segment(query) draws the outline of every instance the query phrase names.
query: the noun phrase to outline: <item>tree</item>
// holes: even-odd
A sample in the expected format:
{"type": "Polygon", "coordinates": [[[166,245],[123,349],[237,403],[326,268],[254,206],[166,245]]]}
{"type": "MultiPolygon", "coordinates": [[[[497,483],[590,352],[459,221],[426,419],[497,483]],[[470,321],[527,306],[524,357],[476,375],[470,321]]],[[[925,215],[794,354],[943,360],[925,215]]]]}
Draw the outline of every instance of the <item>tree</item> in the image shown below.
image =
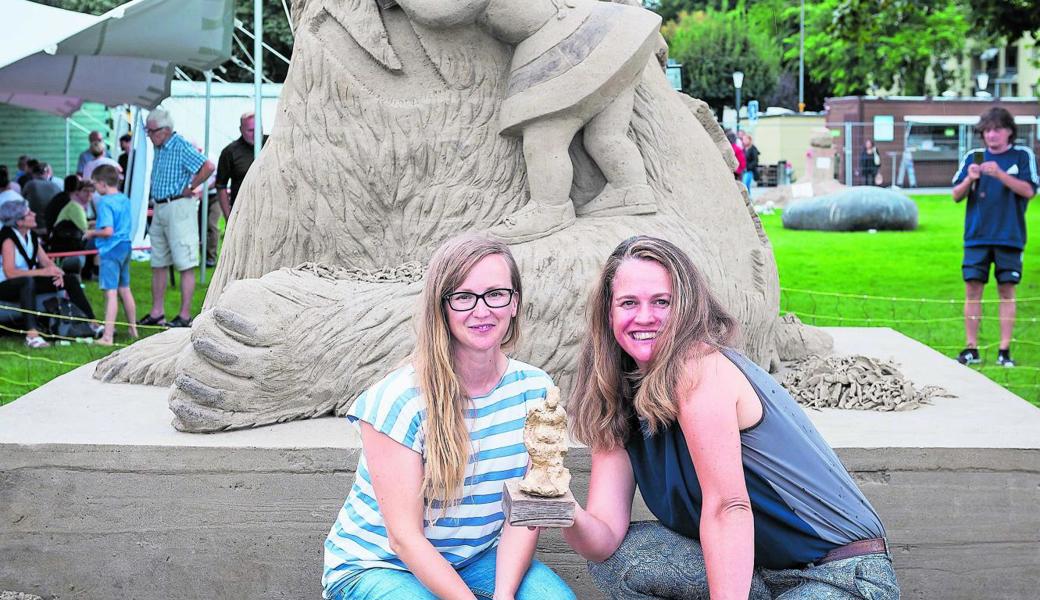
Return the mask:
{"type": "MultiPolygon", "coordinates": [[[[906,95],[923,95],[937,90],[926,90],[926,75],[931,70],[940,90],[948,86],[952,76],[940,67],[946,60],[960,58],[964,49],[968,26],[962,6],[942,0],[820,0],[806,5],[806,27],[805,54],[807,67],[831,81],[835,95],[862,95],[875,90],[897,88],[906,95]]],[[[785,57],[797,56],[797,49],[787,51],[785,57]]]]}
{"type": "Polygon", "coordinates": [[[975,26],[983,28],[986,32],[1006,39],[1013,42],[1018,40],[1027,34],[1033,34],[1034,40],[1040,32],[1040,0],[968,0],[975,26]]]}
{"type": "MultiPolygon", "coordinates": [[[[781,56],[779,77],[773,92],[764,98],[765,106],[777,106],[797,110],[799,99],[799,28],[800,12],[799,5],[788,0],[758,0],[748,8],[748,20],[751,28],[766,34],[772,38],[777,51],[781,56]]],[[[822,110],[827,96],[832,95],[833,86],[828,78],[806,67],[803,80],[804,93],[803,97],[808,110],[822,110]]]]}
{"type": "MultiPolygon", "coordinates": [[[[264,29],[263,36],[265,42],[283,56],[291,57],[293,39],[281,0],[263,0],[264,29]]],[[[77,12],[99,15],[126,2],[126,0],[38,0],[40,3],[77,12]]],[[[283,82],[289,66],[265,50],[263,70],[266,77],[276,82],[283,82]]],[[[229,61],[222,65],[224,70],[217,73],[227,81],[245,82],[254,80],[251,71],[235,65],[233,61],[229,61]]],[[[236,41],[231,43],[233,56],[250,66],[253,44],[251,38],[240,31],[235,33],[246,49],[245,53],[236,41]]],[[[242,22],[245,28],[251,32],[253,27],[253,1],[236,0],[235,18],[242,22]]],[[[202,79],[202,74],[191,69],[184,69],[196,79],[202,79]]]]}
{"type": "Polygon", "coordinates": [[[734,71],[743,71],[745,75],[741,94],[745,99],[763,98],[773,92],[779,72],[780,52],[768,34],[752,28],[743,9],[721,12],[710,10],[681,15],[681,20],[673,27],[664,29],[671,56],[684,65],[684,91],[703,100],[716,110],[733,101],[735,92],[732,77],[734,71]]]}

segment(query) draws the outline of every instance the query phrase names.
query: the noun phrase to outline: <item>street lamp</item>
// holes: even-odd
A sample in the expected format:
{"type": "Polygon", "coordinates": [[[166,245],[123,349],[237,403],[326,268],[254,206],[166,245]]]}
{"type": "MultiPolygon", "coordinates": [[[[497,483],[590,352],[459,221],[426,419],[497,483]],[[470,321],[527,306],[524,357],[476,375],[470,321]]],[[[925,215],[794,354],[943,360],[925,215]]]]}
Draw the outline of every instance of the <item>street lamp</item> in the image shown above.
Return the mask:
{"type": "Polygon", "coordinates": [[[989,80],[989,76],[987,72],[983,71],[977,73],[976,78],[977,86],[979,91],[978,94],[980,96],[984,96],[988,95],[987,90],[989,80]]]}
{"type": "Polygon", "coordinates": [[[741,71],[734,71],[732,75],[736,93],[736,131],[740,132],[740,123],[741,91],[744,78],[744,73],[741,71]]]}
{"type": "Polygon", "coordinates": [[[799,82],[798,105],[798,112],[803,113],[805,108],[804,95],[804,32],[805,10],[805,2],[802,0],[800,11],[800,25],[799,68],[799,82]]]}

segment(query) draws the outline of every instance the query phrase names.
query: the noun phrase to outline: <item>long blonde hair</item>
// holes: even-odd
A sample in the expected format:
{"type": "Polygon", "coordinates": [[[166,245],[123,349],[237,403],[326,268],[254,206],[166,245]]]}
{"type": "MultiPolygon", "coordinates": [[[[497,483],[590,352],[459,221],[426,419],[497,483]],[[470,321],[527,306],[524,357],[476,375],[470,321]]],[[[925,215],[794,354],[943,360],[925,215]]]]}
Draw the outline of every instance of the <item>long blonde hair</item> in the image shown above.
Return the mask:
{"type": "Polygon", "coordinates": [[[574,435],[578,440],[594,449],[607,450],[622,446],[627,442],[634,413],[642,418],[648,431],[654,433],[674,422],[677,415],[676,397],[681,385],[686,384],[686,361],[701,356],[705,347],[716,349],[731,344],[738,332],[737,323],[714,297],[704,277],[685,252],[670,242],[647,236],[636,236],[623,241],[609,257],[586,306],[587,331],[581,347],[573,397],[568,406],[574,435]],[[645,371],[640,371],[633,360],[618,344],[611,327],[612,286],[618,269],[627,260],[653,261],[661,265],[669,274],[672,290],[671,307],[668,319],[656,338],[653,355],[645,371]]]}
{"type": "Polygon", "coordinates": [[[445,296],[455,291],[475,265],[483,258],[494,255],[502,256],[508,264],[511,275],[511,284],[516,294],[517,310],[510,323],[501,347],[506,350],[514,346],[519,338],[522,292],[519,270],[511,253],[504,243],[474,234],[466,234],[447,241],[434,252],[427,269],[419,314],[416,323],[416,345],[411,360],[416,372],[417,384],[426,404],[425,435],[425,461],[422,488],[424,496],[431,506],[435,500],[445,509],[459,502],[469,460],[470,440],[464,419],[464,411],[470,400],[454,368],[453,344],[447,318],[445,296]]]}

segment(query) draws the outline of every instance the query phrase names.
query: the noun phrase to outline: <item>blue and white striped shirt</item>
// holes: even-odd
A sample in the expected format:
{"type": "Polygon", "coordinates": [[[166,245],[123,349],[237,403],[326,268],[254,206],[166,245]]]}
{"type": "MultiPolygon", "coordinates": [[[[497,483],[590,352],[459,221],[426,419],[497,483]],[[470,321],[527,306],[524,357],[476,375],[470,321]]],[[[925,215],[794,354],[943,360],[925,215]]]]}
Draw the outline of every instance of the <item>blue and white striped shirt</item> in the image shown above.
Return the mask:
{"type": "Polygon", "coordinates": [[[151,178],[150,195],[152,199],[161,199],[179,194],[188,186],[194,176],[206,162],[206,157],[184,138],[180,134],[173,132],[163,145],[155,149],[151,178]]]}
{"type": "MultiPolygon", "coordinates": [[[[522,477],[527,469],[528,456],[523,440],[524,421],[528,410],[542,403],[552,382],[546,372],[511,358],[503,377],[490,393],[473,399],[464,416],[471,440],[471,455],[460,502],[434,522],[425,521],[425,535],[445,559],[458,569],[498,541],[504,520],[501,499],[504,482],[522,477]]],[[[362,452],[353,486],[325,542],[323,585],[326,599],[332,597],[366,568],[408,569],[390,549],[384,520],[380,512],[367,468],[367,458],[362,452]]],[[[351,422],[364,421],[391,438],[425,457],[425,403],[416,384],[414,367],[406,366],[391,373],[359,396],[346,416],[351,422]]]]}

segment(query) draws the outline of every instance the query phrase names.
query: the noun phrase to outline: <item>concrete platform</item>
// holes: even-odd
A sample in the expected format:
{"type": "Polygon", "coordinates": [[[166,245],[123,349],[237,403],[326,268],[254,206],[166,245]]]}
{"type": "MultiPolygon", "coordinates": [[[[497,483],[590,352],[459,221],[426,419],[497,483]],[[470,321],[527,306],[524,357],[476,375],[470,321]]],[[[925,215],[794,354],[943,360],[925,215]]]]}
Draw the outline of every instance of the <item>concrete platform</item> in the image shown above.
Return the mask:
{"type": "MultiPolygon", "coordinates": [[[[87,365],[0,409],[0,588],[34,593],[47,598],[320,598],[322,542],[352,482],[359,452],[357,433],[342,419],[325,418],[217,435],[182,434],[171,429],[165,389],[100,383],[89,378],[93,365],[87,365]]],[[[906,414],[828,410],[809,414],[869,496],[887,526],[905,599],[1034,599],[1040,586],[1040,410],[969,369],[889,329],[832,328],[838,352],[863,354],[895,361],[918,385],[937,384],[958,395],[906,414]]],[[[581,559],[551,534],[540,542],[540,556],[566,577],[581,598],[595,598],[581,559]]],[[[584,500],[590,460],[586,449],[576,448],[568,455],[575,495],[584,500]]],[[[638,501],[634,519],[650,518],[638,501]]]]}

